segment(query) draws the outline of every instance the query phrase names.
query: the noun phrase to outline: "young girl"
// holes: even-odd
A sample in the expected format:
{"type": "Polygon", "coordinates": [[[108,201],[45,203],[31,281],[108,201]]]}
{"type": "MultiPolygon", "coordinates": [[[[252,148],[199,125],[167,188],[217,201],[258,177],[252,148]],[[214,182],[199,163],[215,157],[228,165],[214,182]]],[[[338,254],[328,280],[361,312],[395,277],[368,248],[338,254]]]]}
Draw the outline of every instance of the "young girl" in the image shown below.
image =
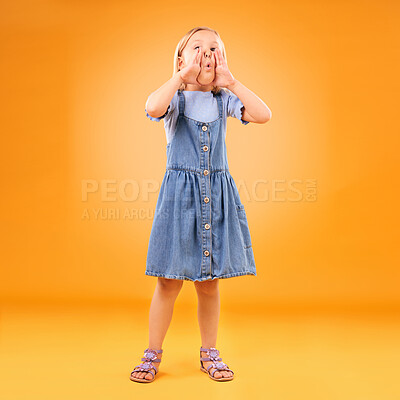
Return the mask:
{"type": "Polygon", "coordinates": [[[200,369],[208,374],[210,378],[219,381],[233,380],[234,373],[222,360],[216,347],[220,303],[218,279],[246,275],[256,275],[256,270],[251,240],[246,214],[234,181],[229,171],[225,141],[227,116],[236,117],[245,125],[250,122],[265,123],[271,118],[271,111],[262,100],[232,76],[227,65],[224,44],[216,31],[207,27],[198,27],[189,31],[179,42],[175,52],[173,77],[148,97],[145,112],[151,120],[160,121],[163,117],[167,138],[167,164],[156,207],[149,242],[145,275],[159,277],[151,304],[149,320],[149,346],[146,350],[141,364],[136,366],[129,379],[138,382],[152,382],[157,374],[162,352],[162,344],[171,320],[174,304],[184,280],[193,281],[198,295],[198,317],[202,342],[200,350],[200,369]]]}

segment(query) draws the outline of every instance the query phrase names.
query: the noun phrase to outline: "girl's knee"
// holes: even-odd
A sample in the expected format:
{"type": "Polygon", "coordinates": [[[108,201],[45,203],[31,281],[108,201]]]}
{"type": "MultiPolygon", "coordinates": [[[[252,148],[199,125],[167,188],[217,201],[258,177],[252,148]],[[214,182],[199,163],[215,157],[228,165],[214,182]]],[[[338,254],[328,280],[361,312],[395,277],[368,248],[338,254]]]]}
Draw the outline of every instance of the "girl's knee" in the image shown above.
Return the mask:
{"type": "Polygon", "coordinates": [[[201,281],[202,282],[196,281],[194,282],[197,292],[203,294],[212,294],[218,292],[219,288],[219,279],[213,279],[215,280],[211,280],[201,281]]]}
{"type": "Polygon", "coordinates": [[[182,287],[183,283],[183,280],[171,279],[160,277],[158,277],[158,286],[161,290],[166,291],[175,292],[179,292],[182,287]]]}

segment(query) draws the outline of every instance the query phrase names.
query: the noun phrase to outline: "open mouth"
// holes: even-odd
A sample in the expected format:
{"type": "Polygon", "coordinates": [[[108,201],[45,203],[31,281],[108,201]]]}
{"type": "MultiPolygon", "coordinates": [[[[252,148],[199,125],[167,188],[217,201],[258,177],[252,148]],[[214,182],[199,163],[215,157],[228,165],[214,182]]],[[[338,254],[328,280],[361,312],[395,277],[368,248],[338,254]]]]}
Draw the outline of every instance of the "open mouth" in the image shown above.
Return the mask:
{"type": "Polygon", "coordinates": [[[212,65],[211,62],[207,62],[204,66],[205,69],[207,70],[211,70],[212,69],[212,65]]]}

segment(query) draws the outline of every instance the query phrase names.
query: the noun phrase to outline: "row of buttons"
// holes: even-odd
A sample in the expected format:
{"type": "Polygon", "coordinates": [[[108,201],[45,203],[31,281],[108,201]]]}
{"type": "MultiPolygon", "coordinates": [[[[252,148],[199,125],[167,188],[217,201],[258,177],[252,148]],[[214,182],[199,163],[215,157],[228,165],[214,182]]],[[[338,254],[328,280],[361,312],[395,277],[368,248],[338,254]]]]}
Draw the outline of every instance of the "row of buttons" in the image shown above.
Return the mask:
{"type": "MultiPolygon", "coordinates": [[[[206,145],[203,146],[203,151],[208,151],[208,146],[206,145]]],[[[209,171],[207,169],[203,171],[204,175],[208,175],[209,171]]],[[[207,129],[207,126],[203,126],[202,129],[204,131],[208,130],[207,129]]]]}
{"type": "MultiPolygon", "coordinates": [[[[210,226],[207,222],[204,226],[206,230],[210,229],[210,226]]],[[[203,172],[205,176],[208,175],[209,172],[206,168],[203,172]]],[[[203,146],[203,151],[208,151],[208,146],[206,145],[203,146]]],[[[204,253],[205,256],[209,256],[209,254],[210,254],[208,250],[205,250],[204,253]]],[[[207,197],[205,197],[204,200],[205,203],[208,203],[210,199],[207,197]]],[[[207,126],[203,125],[202,128],[203,131],[207,131],[207,126]]]]}

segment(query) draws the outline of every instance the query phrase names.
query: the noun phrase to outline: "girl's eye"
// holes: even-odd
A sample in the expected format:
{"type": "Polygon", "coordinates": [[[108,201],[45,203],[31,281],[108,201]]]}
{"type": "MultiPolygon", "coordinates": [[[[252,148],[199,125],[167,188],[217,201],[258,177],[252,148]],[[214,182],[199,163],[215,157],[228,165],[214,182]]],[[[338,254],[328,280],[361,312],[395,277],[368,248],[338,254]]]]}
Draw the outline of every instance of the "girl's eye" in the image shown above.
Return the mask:
{"type": "MultiPolygon", "coordinates": [[[[211,48],[212,51],[215,51],[216,48],[211,48]]],[[[197,46],[193,49],[196,49],[200,46],[197,46]]]]}

